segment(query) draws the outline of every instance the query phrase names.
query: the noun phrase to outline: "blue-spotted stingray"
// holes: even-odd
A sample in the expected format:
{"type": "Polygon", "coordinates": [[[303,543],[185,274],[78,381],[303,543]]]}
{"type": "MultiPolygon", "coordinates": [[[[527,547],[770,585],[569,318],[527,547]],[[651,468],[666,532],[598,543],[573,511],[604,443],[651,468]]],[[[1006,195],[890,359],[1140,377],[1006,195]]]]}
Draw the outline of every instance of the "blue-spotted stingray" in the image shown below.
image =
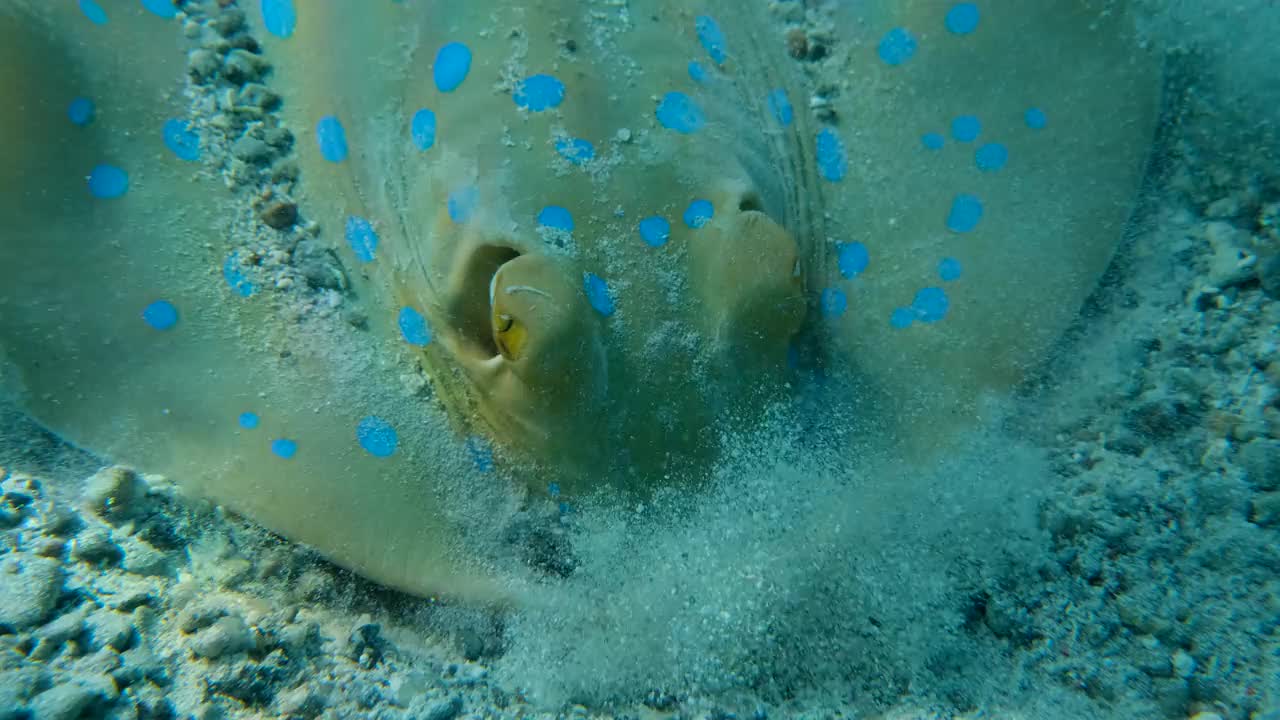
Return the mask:
{"type": "Polygon", "coordinates": [[[848,377],[883,400],[871,406],[905,452],[924,452],[975,421],[980,399],[1020,384],[1074,319],[1110,261],[1137,198],[1160,107],[1161,60],[1138,40],[1124,0],[874,0],[840,5],[832,55],[810,64],[764,3],[723,0],[475,0],[238,0],[29,0],[0,8],[0,136],[7,154],[0,172],[0,376],[8,396],[53,432],[104,457],[168,476],[376,581],[414,593],[491,600],[511,597],[527,573],[500,549],[501,521],[529,497],[694,486],[729,434],[795,393],[797,363],[848,377]]]}

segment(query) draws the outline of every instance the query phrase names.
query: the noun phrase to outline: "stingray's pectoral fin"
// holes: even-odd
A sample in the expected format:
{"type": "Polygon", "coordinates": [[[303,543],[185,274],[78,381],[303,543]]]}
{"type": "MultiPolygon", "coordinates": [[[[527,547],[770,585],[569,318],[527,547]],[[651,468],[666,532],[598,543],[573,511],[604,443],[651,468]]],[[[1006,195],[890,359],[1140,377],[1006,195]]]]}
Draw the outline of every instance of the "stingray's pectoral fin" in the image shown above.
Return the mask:
{"type": "Polygon", "coordinates": [[[702,312],[703,327],[716,355],[741,371],[777,366],[784,361],[789,340],[800,328],[805,312],[797,242],[791,234],[760,209],[755,195],[748,191],[731,192],[721,206],[736,208],[724,220],[714,219],[689,247],[689,279],[702,312]]]}
{"type": "Polygon", "coordinates": [[[462,260],[450,283],[448,305],[452,328],[444,340],[480,394],[497,401],[478,404],[495,431],[541,456],[547,451],[559,453],[599,425],[606,388],[606,363],[597,315],[563,266],[550,256],[521,253],[507,246],[481,243],[462,260]]]}

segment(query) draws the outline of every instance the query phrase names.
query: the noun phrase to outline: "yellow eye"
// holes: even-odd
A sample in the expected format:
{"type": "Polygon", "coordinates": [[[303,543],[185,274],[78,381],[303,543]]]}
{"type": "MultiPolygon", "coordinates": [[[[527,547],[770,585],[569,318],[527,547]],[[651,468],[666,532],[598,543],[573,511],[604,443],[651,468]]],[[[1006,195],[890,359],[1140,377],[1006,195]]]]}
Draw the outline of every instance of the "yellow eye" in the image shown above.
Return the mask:
{"type": "Polygon", "coordinates": [[[519,359],[527,338],[527,331],[524,325],[509,315],[495,312],[493,316],[494,342],[503,357],[513,361],[519,359]]]}

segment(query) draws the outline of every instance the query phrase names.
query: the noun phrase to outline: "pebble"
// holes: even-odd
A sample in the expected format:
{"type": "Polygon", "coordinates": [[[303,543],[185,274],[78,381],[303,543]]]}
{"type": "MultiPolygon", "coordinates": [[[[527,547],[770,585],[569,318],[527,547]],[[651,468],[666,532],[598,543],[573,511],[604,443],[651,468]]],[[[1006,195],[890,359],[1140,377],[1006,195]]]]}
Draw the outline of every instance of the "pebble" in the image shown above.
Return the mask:
{"type": "Polygon", "coordinates": [[[40,628],[34,633],[38,643],[31,656],[34,660],[45,660],[52,658],[69,641],[77,639],[85,633],[87,610],[83,607],[61,615],[40,628]]]}
{"type": "Polygon", "coordinates": [[[136,516],[141,509],[141,502],[147,495],[148,487],[145,481],[132,470],[118,465],[102,469],[89,478],[81,495],[82,502],[88,510],[104,518],[115,522],[136,516]]]}
{"type": "Polygon", "coordinates": [[[94,707],[104,705],[115,698],[114,687],[109,678],[77,678],[59,682],[37,696],[31,703],[32,720],[75,720],[89,715],[94,707]]]}
{"type": "Polygon", "coordinates": [[[202,48],[191,51],[188,55],[188,71],[193,81],[199,84],[206,84],[212,82],[217,76],[221,67],[221,63],[217,54],[211,50],[202,48]]]}
{"type": "Polygon", "coordinates": [[[93,565],[112,565],[119,562],[123,555],[119,546],[113,541],[109,532],[101,528],[92,528],[81,532],[72,542],[71,555],[74,559],[93,565]]]}
{"type": "Polygon", "coordinates": [[[1264,260],[1256,264],[1256,275],[1265,294],[1273,300],[1280,300],[1280,252],[1276,252],[1264,260]]]}
{"type": "Polygon", "coordinates": [[[227,615],[208,627],[198,632],[190,641],[190,647],[197,656],[209,659],[216,659],[226,655],[231,655],[249,650],[254,646],[253,633],[239,615],[227,615]]]}
{"type": "Polygon", "coordinates": [[[1189,678],[1194,674],[1197,666],[1195,659],[1188,653],[1185,650],[1179,649],[1172,654],[1171,659],[1172,667],[1175,675],[1181,678],[1189,678]]]}
{"type": "Polygon", "coordinates": [[[229,52],[223,66],[223,72],[227,79],[237,86],[256,81],[261,79],[269,65],[259,57],[243,49],[237,49],[229,52]]]}
{"type": "Polygon", "coordinates": [[[108,610],[103,610],[89,615],[86,623],[91,640],[91,644],[95,649],[110,648],[118,652],[124,652],[130,648],[136,635],[136,630],[131,616],[108,610]]]}
{"type": "Polygon", "coordinates": [[[20,553],[11,553],[0,562],[0,626],[20,631],[39,624],[46,620],[55,606],[62,592],[65,580],[64,571],[57,562],[20,553]]]}
{"type": "Polygon", "coordinates": [[[267,165],[273,156],[273,150],[263,139],[249,135],[245,135],[233,143],[231,149],[232,153],[237,159],[250,164],[267,165]]]}
{"type": "Polygon", "coordinates": [[[279,712],[283,715],[291,718],[298,717],[308,720],[315,717],[325,710],[328,703],[323,696],[304,685],[277,696],[277,705],[279,712]]]}
{"type": "Polygon", "coordinates": [[[1244,470],[1246,480],[1253,486],[1261,490],[1270,491],[1280,489],[1280,440],[1256,438],[1246,443],[1239,453],[1240,463],[1244,470]]]}
{"type": "MultiPolygon", "coordinates": [[[[247,83],[236,96],[236,107],[250,107],[263,111],[271,111],[280,107],[281,99],[278,94],[266,86],[259,83],[247,83]]],[[[276,144],[269,141],[268,144],[276,144]]]]}
{"type": "Polygon", "coordinates": [[[434,702],[427,706],[421,715],[424,720],[452,720],[460,714],[463,706],[463,702],[461,698],[457,696],[453,696],[448,699],[434,702]]]}
{"type": "Polygon", "coordinates": [[[298,213],[297,206],[293,201],[280,200],[271,203],[261,211],[260,218],[264,224],[274,229],[283,230],[293,226],[297,222],[298,213]]]}

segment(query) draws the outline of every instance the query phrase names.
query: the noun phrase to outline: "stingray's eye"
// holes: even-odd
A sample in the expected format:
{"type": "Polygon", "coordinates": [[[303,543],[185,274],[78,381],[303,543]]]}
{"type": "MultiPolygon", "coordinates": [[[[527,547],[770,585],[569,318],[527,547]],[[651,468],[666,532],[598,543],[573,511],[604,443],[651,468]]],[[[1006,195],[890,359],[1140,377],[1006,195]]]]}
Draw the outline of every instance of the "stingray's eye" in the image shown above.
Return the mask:
{"type": "Polygon", "coordinates": [[[528,336],[526,326],[508,314],[498,312],[495,307],[493,314],[493,336],[494,342],[500,354],[507,360],[514,361],[520,358],[528,336]]]}

